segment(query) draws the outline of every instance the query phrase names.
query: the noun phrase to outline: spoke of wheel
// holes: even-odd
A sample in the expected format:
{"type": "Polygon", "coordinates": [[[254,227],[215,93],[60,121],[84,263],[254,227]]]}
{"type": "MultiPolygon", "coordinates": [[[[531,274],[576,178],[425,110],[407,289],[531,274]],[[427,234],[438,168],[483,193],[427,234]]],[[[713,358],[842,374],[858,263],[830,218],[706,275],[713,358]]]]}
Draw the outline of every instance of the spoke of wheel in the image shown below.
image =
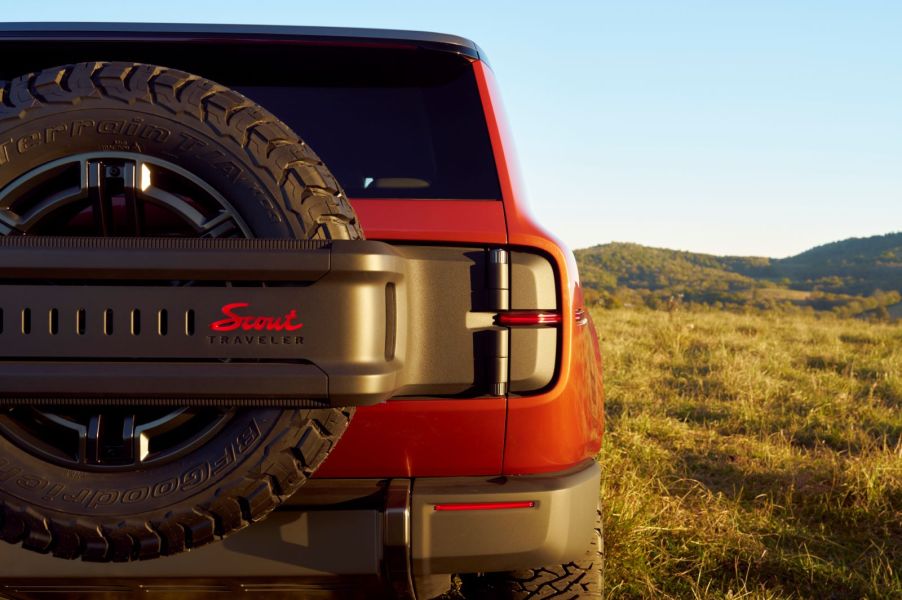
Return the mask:
{"type": "Polygon", "coordinates": [[[76,455],[72,458],[83,463],[86,455],[87,447],[87,427],[83,424],[68,418],[52,413],[45,413],[33,408],[33,418],[39,423],[44,423],[49,422],[50,426],[59,428],[51,433],[50,436],[57,436],[62,434],[66,431],[73,432],[77,437],[76,455]]]}
{"type": "Polygon", "coordinates": [[[95,465],[101,463],[102,455],[103,414],[96,414],[91,416],[86,430],[86,434],[84,440],[84,452],[80,454],[79,458],[82,463],[95,465]]]}
{"type": "Polygon", "coordinates": [[[153,438],[164,434],[180,426],[193,418],[193,414],[186,406],[167,414],[153,421],[141,425],[134,429],[134,434],[131,441],[133,456],[137,462],[144,462],[150,455],[152,450],[151,445],[153,438]]]}
{"type": "Polygon", "coordinates": [[[55,161],[37,168],[19,177],[0,190],[0,209],[9,210],[11,206],[18,203],[36,187],[57,179],[62,171],[84,161],[77,159],[66,159],[55,161]]]}
{"type": "Polygon", "coordinates": [[[129,226],[129,231],[135,236],[141,236],[144,222],[143,213],[143,205],[138,198],[137,191],[141,174],[141,170],[148,168],[141,163],[137,163],[129,162],[124,165],[123,170],[123,181],[126,213],[129,226]]]}
{"type": "Polygon", "coordinates": [[[66,162],[62,161],[40,168],[35,172],[24,175],[6,187],[0,198],[0,233],[6,235],[12,232],[25,233],[30,229],[32,223],[42,218],[48,213],[87,197],[87,174],[85,160],[77,160],[66,162]],[[50,194],[46,197],[37,200],[35,204],[22,214],[12,210],[11,206],[15,205],[28,195],[34,188],[60,176],[73,165],[77,165],[79,172],[78,180],[75,184],[50,194]]]}
{"type": "Polygon", "coordinates": [[[187,220],[196,231],[202,231],[206,220],[202,214],[181,197],[151,185],[151,186],[138,192],[141,197],[147,201],[177,212],[182,217],[187,220]]]}
{"type": "Polygon", "coordinates": [[[0,212],[0,235],[7,235],[13,232],[21,232],[19,220],[18,216],[14,213],[6,209],[2,209],[0,212]]]}
{"type": "Polygon", "coordinates": [[[64,206],[83,199],[87,196],[87,191],[80,188],[71,187],[50,196],[35,206],[26,214],[21,217],[19,230],[23,231],[27,231],[32,223],[42,218],[47,214],[64,206]]]}
{"type": "Polygon", "coordinates": [[[127,415],[123,418],[122,435],[121,454],[115,458],[122,461],[134,462],[136,458],[134,441],[136,438],[136,415],[127,415]]]}
{"type": "MultiPolygon", "coordinates": [[[[0,189],[0,235],[30,232],[40,227],[41,235],[74,217],[88,216],[86,208],[94,218],[94,234],[101,236],[126,235],[138,237],[147,235],[150,215],[146,206],[151,204],[182,219],[198,237],[250,236],[249,231],[239,215],[217,191],[179,167],[141,155],[121,153],[106,155],[94,153],[68,157],[40,166],[0,189]],[[57,220],[55,212],[61,209],[66,211],[57,220]]],[[[228,418],[228,412],[210,413],[180,408],[166,412],[136,409],[134,413],[116,410],[93,414],[87,409],[57,414],[34,409],[34,414],[27,417],[0,414],[0,430],[17,428],[20,439],[34,445],[35,450],[76,469],[80,466],[88,470],[132,468],[184,452],[186,447],[203,442],[216,432],[228,418]],[[200,420],[200,427],[182,427],[200,420]],[[15,423],[28,420],[26,428],[15,423]],[[29,439],[38,434],[40,439],[29,439]]]]}
{"type": "Polygon", "coordinates": [[[103,162],[88,160],[86,164],[87,184],[88,195],[94,208],[94,214],[97,232],[102,236],[112,235],[113,230],[112,199],[109,195],[103,162]]]}
{"type": "Polygon", "coordinates": [[[237,225],[230,214],[227,212],[223,212],[218,215],[207,220],[202,226],[202,233],[201,237],[210,238],[214,238],[223,237],[232,232],[237,230],[237,225]]]}

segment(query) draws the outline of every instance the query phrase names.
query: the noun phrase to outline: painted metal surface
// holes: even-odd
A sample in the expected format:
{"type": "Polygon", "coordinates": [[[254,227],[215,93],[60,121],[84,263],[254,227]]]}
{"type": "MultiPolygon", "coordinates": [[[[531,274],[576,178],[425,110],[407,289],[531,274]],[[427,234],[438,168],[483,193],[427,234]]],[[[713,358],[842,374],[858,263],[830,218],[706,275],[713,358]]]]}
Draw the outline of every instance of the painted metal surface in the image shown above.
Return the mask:
{"type": "Polygon", "coordinates": [[[461,200],[361,199],[351,198],[351,202],[355,209],[368,239],[387,241],[421,241],[455,243],[470,243],[498,245],[507,243],[504,209],[502,202],[495,200],[461,200]]]}
{"type": "MultiPolygon", "coordinates": [[[[541,395],[509,399],[503,470],[506,475],[548,472],[567,468],[595,455],[600,449],[604,421],[600,355],[594,328],[590,321],[580,327],[575,319],[564,319],[560,372],[558,380],[551,390],[541,395]]],[[[510,246],[539,248],[552,257],[559,271],[563,315],[573,315],[577,309],[585,309],[574,257],[562,242],[539,226],[526,210],[524,188],[521,182],[512,140],[503,115],[501,100],[492,72],[484,63],[476,62],[474,66],[498,169],[506,215],[510,246]]]]}
{"type": "Polygon", "coordinates": [[[469,400],[394,400],[384,404],[359,409],[339,444],[316,473],[316,477],[385,477],[495,475],[500,473],[503,451],[506,405],[504,397],[469,400]]]}
{"type": "Polygon", "coordinates": [[[505,124],[494,76],[484,62],[473,63],[498,169],[503,201],[478,201],[352,200],[368,238],[389,241],[422,241],[500,244],[541,249],[557,263],[564,316],[573,316],[582,308],[581,318],[563,318],[560,377],[549,391],[535,396],[470,400],[394,400],[384,405],[360,408],[341,443],[318,472],[317,477],[440,476],[496,474],[512,475],[560,471],[595,456],[600,448],[604,423],[601,363],[596,332],[585,310],[575,260],[564,244],[535,223],[527,211],[512,142],[505,124]]]}

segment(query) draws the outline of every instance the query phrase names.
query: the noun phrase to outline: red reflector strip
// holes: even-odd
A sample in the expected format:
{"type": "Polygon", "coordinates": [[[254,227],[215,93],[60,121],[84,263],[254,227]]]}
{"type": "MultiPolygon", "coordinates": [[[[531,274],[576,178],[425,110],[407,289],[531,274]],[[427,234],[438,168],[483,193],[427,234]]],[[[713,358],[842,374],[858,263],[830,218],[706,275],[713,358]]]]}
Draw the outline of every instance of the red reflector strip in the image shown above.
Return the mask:
{"type": "Polygon", "coordinates": [[[544,311],[519,310],[517,311],[507,311],[498,314],[496,320],[498,325],[509,327],[514,326],[559,325],[562,321],[560,313],[544,311]]]}
{"type": "Polygon", "coordinates": [[[536,505],[535,501],[510,501],[508,502],[489,502],[467,503],[456,503],[438,504],[434,505],[434,510],[439,511],[463,511],[486,510],[518,509],[523,508],[532,508],[536,505]]]}

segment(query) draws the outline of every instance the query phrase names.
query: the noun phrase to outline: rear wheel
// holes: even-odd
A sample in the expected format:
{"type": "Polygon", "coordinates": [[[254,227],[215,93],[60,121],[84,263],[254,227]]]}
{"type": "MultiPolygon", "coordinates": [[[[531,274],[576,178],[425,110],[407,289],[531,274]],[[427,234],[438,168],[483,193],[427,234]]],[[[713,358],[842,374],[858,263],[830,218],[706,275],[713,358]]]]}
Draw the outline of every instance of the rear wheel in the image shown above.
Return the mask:
{"type": "Polygon", "coordinates": [[[596,525],[582,560],[563,564],[503,573],[491,573],[463,576],[463,594],[468,599],[476,600],[503,599],[517,600],[562,599],[571,600],[598,599],[603,597],[604,558],[601,515],[599,510],[596,515],[596,525]]]}
{"type": "MultiPolygon", "coordinates": [[[[27,75],[0,85],[0,232],[7,235],[255,237],[313,239],[362,239],[353,210],[337,182],[313,151],[272,115],[239,94],[200,77],[157,66],[98,62],[65,66],[27,75]]],[[[264,517],[311,476],[347,427],[352,411],[336,409],[296,410],[257,409],[235,410],[136,407],[117,409],[0,407],[0,534],[5,540],[62,557],[102,561],[125,561],[173,554],[214,541],[264,517]]],[[[75,315],[75,327],[99,327],[98,323],[80,323],[75,315]]]]}

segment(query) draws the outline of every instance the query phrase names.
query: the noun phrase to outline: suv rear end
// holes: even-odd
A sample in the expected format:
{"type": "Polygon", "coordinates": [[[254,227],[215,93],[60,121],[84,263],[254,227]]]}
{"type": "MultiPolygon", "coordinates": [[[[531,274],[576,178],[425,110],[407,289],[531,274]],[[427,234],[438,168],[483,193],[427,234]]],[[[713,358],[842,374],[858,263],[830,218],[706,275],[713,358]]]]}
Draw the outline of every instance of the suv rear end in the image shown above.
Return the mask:
{"type": "MultiPolygon", "coordinates": [[[[116,564],[94,564],[42,556],[4,545],[0,591],[11,596],[190,591],[200,595],[224,590],[301,596],[314,587],[352,596],[388,593],[403,597],[428,597],[445,590],[449,573],[508,573],[583,560],[595,534],[599,474],[593,458],[600,447],[603,418],[601,368],[595,331],[583,302],[572,254],[528,216],[492,73],[480,48],[458,37],[411,32],[279,27],[7,24],[0,33],[0,46],[9,57],[0,79],[60,64],[99,60],[164,65],[215,80],[267,108],[313,147],[347,192],[367,239],[404,265],[378,300],[394,333],[372,333],[362,321],[341,331],[380,356],[380,364],[398,367],[364,374],[343,364],[328,372],[335,383],[340,372],[355,380],[344,397],[333,382],[329,399],[361,404],[341,440],[309,482],[266,519],[218,543],[175,556],[116,564]]],[[[214,331],[209,344],[234,344],[214,331]]],[[[353,262],[365,270],[375,260],[353,262]]]]}

